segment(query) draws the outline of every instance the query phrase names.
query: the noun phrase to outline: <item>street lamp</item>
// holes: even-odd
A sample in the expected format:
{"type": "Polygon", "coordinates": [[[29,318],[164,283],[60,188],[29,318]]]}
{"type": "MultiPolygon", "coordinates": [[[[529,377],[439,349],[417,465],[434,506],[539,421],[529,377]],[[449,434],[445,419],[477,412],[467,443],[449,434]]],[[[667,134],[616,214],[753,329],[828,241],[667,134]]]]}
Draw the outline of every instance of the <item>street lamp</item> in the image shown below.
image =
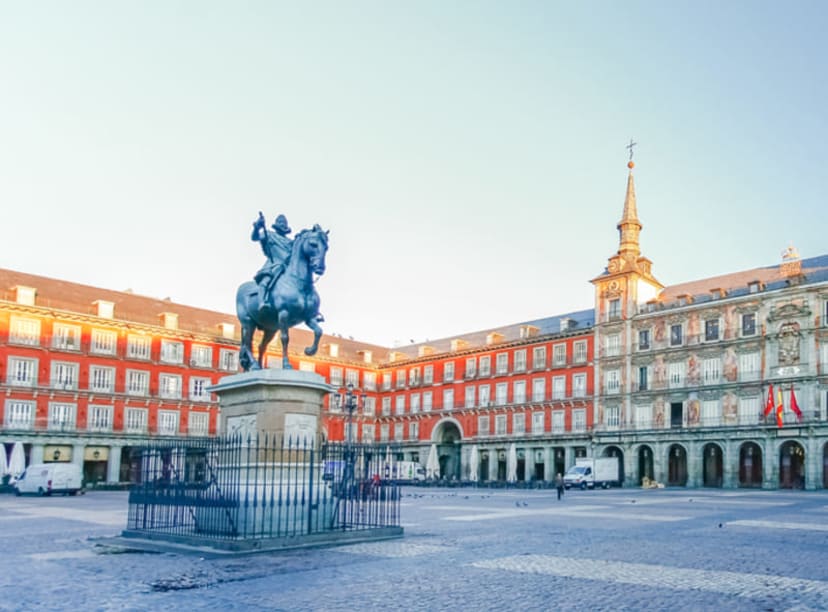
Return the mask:
{"type": "Polygon", "coordinates": [[[359,409],[360,404],[364,407],[366,396],[365,394],[357,395],[354,391],[354,387],[352,383],[347,383],[346,391],[343,395],[342,402],[344,408],[347,412],[347,422],[346,441],[350,444],[353,440],[352,430],[353,416],[354,412],[359,409]]]}

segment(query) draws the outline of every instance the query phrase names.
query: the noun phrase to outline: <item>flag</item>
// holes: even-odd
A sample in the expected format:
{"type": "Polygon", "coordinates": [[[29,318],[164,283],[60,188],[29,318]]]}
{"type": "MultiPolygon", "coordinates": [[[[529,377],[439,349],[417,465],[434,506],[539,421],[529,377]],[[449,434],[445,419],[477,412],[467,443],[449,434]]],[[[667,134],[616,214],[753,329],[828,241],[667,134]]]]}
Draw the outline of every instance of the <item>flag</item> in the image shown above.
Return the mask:
{"type": "Polygon", "coordinates": [[[772,384],[769,386],[768,397],[764,413],[764,417],[767,417],[773,410],[775,406],[773,397],[774,395],[773,390],[773,386],[772,384]]]}
{"type": "Polygon", "coordinates": [[[790,394],[790,407],[792,411],[796,414],[798,420],[801,421],[802,417],[802,413],[797,403],[793,386],[792,384],[790,394]]]}
{"type": "Polygon", "coordinates": [[[783,417],[784,405],[782,391],[780,387],[777,392],[778,403],[777,404],[777,414],[776,412],[777,419],[777,423],[778,427],[782,427],[784,423],[783,417]]]}

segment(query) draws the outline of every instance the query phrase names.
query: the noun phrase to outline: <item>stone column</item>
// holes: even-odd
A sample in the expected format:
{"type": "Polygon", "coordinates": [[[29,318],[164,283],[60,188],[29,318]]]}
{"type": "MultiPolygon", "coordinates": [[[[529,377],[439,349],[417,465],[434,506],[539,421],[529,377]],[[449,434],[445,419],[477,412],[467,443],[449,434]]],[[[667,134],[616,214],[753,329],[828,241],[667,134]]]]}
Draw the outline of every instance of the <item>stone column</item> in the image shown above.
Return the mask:
{"type": "Polygon", "coordinates": [[[544,451],[544,478],[545,482],[549,483],[554,481],[556,475],[555,471],[554,454],[554,450],[552,446],[547,446],[544,451]]]}
{"type": "Polygon", "coordinates": [[[624,454],[623,460],[624,474],[624,481],[622,484],[623,487],[636,487],[640,486],[640,474],[638,474],[638,457],[637,453],[633,451],[632,447],[621,448],[624,454]]]}
{"type": "Polygon", "coordinates": [[[490,448],[488,452],[489,460],[488,468],[489,472],[489,481],[495,481],[497,480],[498,454],[496,448],[490,448]]]}
{"type": "Polygon", "coordinates": [[[524,482],[530,482],[534,474],[535,456],[533,449],[527,447],[523,449],[524,453],[524,482]]]}
{"type": "Polygon", "coordinates": [[[122,447],[118,446],[110,446],[107,463],[107,473],[106,482],[111,483],[116,483],[120,481],[120,472],[122,447]]]}
{"type": "Polygon", "coordinates": [[[736,442],[728,440],[723,450],[723,488],[737,488],[738,484],[739,454],[738,448],[740,442],[736,442]]]}
{"type": "Polygon", "coordinates": [[[44,462],[44,455],[45,445],[38,443],[34,443],[36,444],[32,444],[29,457],[29,464],[38,464],[44,462]]]}
{"type": "Polygon", "coordinates": [[[692,440],[687,443],[687,470],[688,474],[687,483],[687,488],[696,488],[700,487],[703,481],[702,477],[703,465],[703,458],[700,454],[700,446],[697,441],[692,440]]]}
{"type": "Polygon", "coordinates": [[[766,438],[762,446],[763,458],[763,478],[762,489],[777,489],[779,476],[778,467],[779,460],[774,448],[774,439],[770,438],[766,438]]]}
{"type": "Polygon", "coordinates": [[[664,442],[657,442],[652,445],[653,457],[653,476],[658,483],[666,484],[668,472],[669,458],[665,454],[666,450],[664,442]]]}
{"type": "Polygon", "coordinates": [[[83,469],[84,463],[84,454],[85,444],[81,443],[77,444],[73,444],[72,457],[72,463],[73,463],[79,466],[83,469]]]}

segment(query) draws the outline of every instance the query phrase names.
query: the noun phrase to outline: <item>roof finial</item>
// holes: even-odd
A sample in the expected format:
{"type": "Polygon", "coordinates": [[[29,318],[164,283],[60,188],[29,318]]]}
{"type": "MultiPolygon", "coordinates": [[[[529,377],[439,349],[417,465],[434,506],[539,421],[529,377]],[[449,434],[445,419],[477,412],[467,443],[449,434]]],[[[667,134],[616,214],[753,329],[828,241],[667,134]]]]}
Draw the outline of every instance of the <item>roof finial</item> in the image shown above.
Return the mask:
{"type": "Polygon", "coordinates": [[[632,169],[634,166],[634,162],[632,161],[633,157],[633,147],[637,145],[639,143],[634,142],[632,138],[631,138],[629,143],[626,147],[629,151],[629,157],[628,168],[632,169]]]}

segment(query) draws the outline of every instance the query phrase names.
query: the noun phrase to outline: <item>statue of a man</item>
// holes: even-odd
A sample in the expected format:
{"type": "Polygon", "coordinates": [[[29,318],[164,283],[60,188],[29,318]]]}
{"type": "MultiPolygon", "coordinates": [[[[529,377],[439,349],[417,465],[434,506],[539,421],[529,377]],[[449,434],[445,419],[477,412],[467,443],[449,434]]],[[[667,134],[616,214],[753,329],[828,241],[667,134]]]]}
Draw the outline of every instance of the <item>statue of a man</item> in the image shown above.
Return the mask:
{"type": "Polygon", "coordinates": [[[259,289],[259,295],[260,311],[272,307],[271,298],[272,290],[276,281],[283,272],[292,249],[293,239],[288,237],[292,230],[288,225],[286,217],[280,213],[272,226],[273,231],[267,230],[264,215],[259,211],[259,216],[253,224],[251,240],[259,242],[267,260],[254,277],[259,289]]]}

